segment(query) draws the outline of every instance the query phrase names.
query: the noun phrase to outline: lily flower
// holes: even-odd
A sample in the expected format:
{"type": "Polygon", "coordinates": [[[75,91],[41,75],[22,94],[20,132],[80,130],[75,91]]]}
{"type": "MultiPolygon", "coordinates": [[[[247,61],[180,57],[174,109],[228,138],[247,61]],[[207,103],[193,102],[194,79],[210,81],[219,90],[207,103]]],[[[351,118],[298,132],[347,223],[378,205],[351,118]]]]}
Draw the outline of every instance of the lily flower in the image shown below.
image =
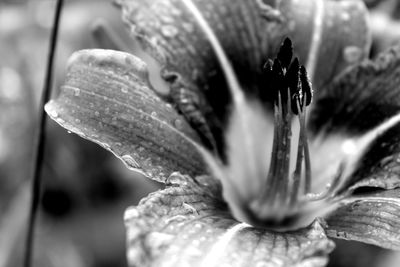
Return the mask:
{"type": "Polygon", "coordinates": [[[147,66],[142,60],[128,53],[101,49],[77,51],[69,60],[66,80],[59,97],[45,105],[50,117],[67,129],[110,150],[130,168],[165,184],[166,188],[151,194],[134,207],[129,208],[125,215],[128,239],[127,255],[130,266],[324,266],[335,244],[330,238],[339,238],[369,243],[390,249],[400,249],[400,228],[399,153],[398,136],[400,117],[398,74],[400,70],[400,48],[394,48],[374,61],[364,60],[368,52],[369,41],[365,7],[361,1],[269,1],[119,0],[124,19],[132,32],[163,66],[162,76],[170,85],[170,92],[162,93],[153,88],[149,80],[147,66]]]}

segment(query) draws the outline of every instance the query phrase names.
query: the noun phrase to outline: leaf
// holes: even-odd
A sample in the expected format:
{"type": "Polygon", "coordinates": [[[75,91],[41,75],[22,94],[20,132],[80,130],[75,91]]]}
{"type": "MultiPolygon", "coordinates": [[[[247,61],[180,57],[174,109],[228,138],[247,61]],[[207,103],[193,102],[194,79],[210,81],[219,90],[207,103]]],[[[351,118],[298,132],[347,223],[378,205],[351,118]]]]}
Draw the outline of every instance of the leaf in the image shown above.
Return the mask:
{"type": "MultiPolygon", "coordinates": [[[[328,136],[338,134],[354,137],[367,132],[400,112],[400,78],[400,46],[391,49],[374,61],[366,61],[361,64],[350,69],[319,94],[315,100],[313,109],[310,118],[310,129],[316,135],[324,133],[328,136]]],[[[400,126],[396,125],[378,137],[370,146],[361,160],[357,169],[348,185],[353,185],[352,190],[361,187],[379,187],[387,189],[392,189],[400,185],[400,149],[399,140],[400,126]]]]}
{"type": "Polygon", "coordinates": [[[166,189],[151,194],[140,202],[139,206],[130,208],[126,211],[125,218],[128,240],[128,261],[130,266],[324,266],[327,262],[327,255],[333,248],[333,243],[327,239],[320,224],[316,222],[307,228],[294,232],[278,233],[259,228],[255,228],[245,223],[240,223],[232,219],[226,205],[222,200],[220,184],[213,178],[205,176],[195,178],[198,183],[194,183],[192,178],[175,173],[169,178],[166,189]]]}
{"type": "MultiPolygon", "coordinates": [[[[268,58],[274,57],[284,37],[289,36],[294,42],[296,52],[305,66],[309,60],[316,72],[314,81],[317,86],[328,82],[337,73],[365,57],[369,48],[369,37],[366,24],[366,9],[361,1],[292,1],[280,1],[278,5],[270,1],[214,0],[207,1],[191,0],[208,23],[229,58],[244,89],[250,94],[266,89],[268,84],[262,73],[262,67],[268,58]],[[346,55],[351,53],[352,57],[346,55]]],[[[161,76],[171,84],[170,97],[191,124],[202,133],[212,146],[216,145],[219,151],[223,151],[223,136],[228,118],[230,98],[222,70],[210,44],[210,38],[201,29],[197,21],[181,0],[162,1],[158,0],[117,0],[123,11],[123,18],[133,34],[155,58],[159,60],[164,67],[161,76]]]]}
{"type": "Polygon", "coordinates": [[[373,194],[354,196],[353,198],[345,200],[344,205],[335,211],[327,220],[328,225],[327,230],[327,235],[331,237],[358,241],[375,245],[389,249],[400,250],[400,189],[384,190],[373,194]]]}
{"type": "Polygon", "coordinates": [[[129,168],[142,171],[147,176],[159,181],[164,181],[174,170],[189,174],[201,174],[205,172],[202,159],[195,148],[193,141],[199,140],[197,135],[180,115],[169,105],[163,102],[152,90],[148,78],[148,72],[145,63],[130,54],[111,50],[82,50],[72,55],[69,62],[65,84],[61,89],[61,94],[57,99],[48,103],[45,108],[50,117],[66,129],[98,144],[111,151],[126,164],[129,168]]]}

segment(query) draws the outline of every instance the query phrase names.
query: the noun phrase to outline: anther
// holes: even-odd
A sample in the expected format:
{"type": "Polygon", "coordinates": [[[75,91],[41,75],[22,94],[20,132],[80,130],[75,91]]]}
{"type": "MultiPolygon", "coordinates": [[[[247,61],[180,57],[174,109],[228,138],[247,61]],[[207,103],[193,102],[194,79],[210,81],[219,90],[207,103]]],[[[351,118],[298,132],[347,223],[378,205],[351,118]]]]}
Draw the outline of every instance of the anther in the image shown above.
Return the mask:
{"type": "Polygon", "coordinates": [[[285,38],[285,39],[282,45],[281,46],[277,56],[277,58],[280,62],[282,67],[285,69],[287,69],[292,60],[293,54],[293,49],[292,42],[289,38],[285,38]]]}
{"type": "MultiPolygon", "coordinates": [[[[310,81],[309,80],[306,69],[304,66],[301,66],[300,69],[300,77],[302,92],[305,98],[305,105],[307,106],[311,104],[313,93],[310,81]]],[[[302,104],[304,104],[303,102],[302,104]]]]}

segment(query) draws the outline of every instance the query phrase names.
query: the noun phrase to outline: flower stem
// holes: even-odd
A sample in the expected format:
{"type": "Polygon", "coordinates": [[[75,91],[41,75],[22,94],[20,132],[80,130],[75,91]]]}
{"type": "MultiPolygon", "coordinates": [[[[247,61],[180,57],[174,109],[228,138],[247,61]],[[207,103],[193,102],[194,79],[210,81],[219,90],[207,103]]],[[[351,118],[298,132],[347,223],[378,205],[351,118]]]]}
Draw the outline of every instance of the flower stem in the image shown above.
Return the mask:
{"type": "Polygon", "coordinates": [[[42,94],[39,106],[40,113],[39,124],[35,141],[33,163],[33,174],[31,191],[32,195],[31,203],[25,247],[24,262],[23,266],[28,267],[32,266],[33,245],[35,224],[40,201],[41,191],[41,169],[44,157],[45,139],[45,129],[47,118],[44,108],[45,103],[48,102],[51,94],[54,61],[58,32],[63,0],[57,0],[52,31],[51,30],[50,41],[47,60],[47,66],[42,94]]]}

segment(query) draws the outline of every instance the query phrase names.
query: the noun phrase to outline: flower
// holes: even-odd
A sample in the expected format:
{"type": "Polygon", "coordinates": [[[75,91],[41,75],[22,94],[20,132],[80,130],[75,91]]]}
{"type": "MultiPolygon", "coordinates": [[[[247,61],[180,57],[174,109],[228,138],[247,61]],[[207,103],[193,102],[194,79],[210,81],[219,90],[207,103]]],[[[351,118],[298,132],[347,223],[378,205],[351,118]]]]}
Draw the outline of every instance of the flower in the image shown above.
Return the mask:
{"type": "Polygon", "coordinates": [[[131,54],[108,50],[85,50],[77,52],[70,58],[66,80],[59,97],[46,105],[46,112],[63,127],[110,150],[129,167],[167,185],[166,189],[151,194],[136,207],[128,209],[125,216],[128,233],[128,260],[133,266],[324,266],[334,245],[328,237],[341,238],[369,243],[392,249],[399,249],[399,186],[397,131],[399,122],[396,76],[400,68],[400,48],[395,48],[373,61],[364,61],[369,46],[364,7],[361,1],[278,1],[274,4],[263,1],[220,0],[216,1],[162,0],[142,1],[119,0],[124,19],[134,34],[163,65],[162,77],[170,83],[170,92],[160,94],[149,82],[146,64],[131,54]],[[291,140],[289,128],[299,124],[299,134],[292,139],[299,140],[299,156],[291,152],[287,145],[291,140]],[[312,105],[307,107],[311,94],[303,61],[312,80],[315,93],[312,105]],[[275,56],[284,36],[291,36],[298,59],[292,60],[292,44],[288,38],[275,56]],[[305,173],[289,165],[294,162],[303,165],[303,154],[305,173]],[[275,61],[262,68],[267,59],[276,57],[275,61]],[[291,125],[290,116],[301,119],[291,125]],[[294,169],[295,179],[287,173],[294,169]],[[269,169],[273,174],[266,181],[269,169]]]}

